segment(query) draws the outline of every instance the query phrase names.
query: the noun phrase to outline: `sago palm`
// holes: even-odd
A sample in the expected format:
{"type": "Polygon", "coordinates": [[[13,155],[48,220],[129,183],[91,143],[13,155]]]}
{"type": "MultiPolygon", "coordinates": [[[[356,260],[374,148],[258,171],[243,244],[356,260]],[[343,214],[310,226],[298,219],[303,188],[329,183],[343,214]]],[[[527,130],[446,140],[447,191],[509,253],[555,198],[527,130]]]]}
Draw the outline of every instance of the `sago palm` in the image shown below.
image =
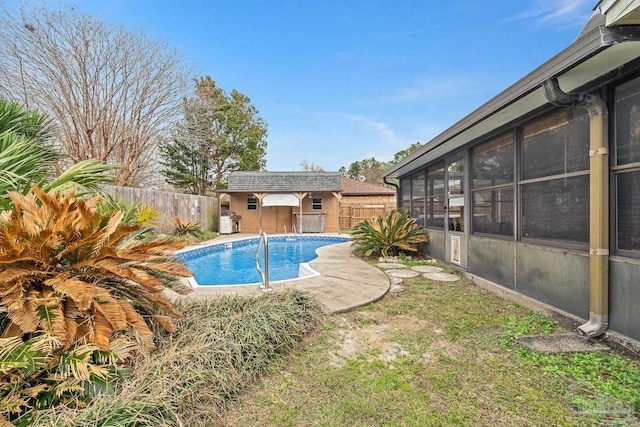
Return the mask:
{"type": "Polygon", "coordinates": [[[361,223],[352,230],[354,252],[366,256],[381,254],[385,257],[389,255],[396,255],[398,250],[411,251],[417,251],[415,245],[419,243],[428,242],[428,236],[426,230],[420,226],[416,224],[414,219],[410,217],[406,211],[395,209],[382,216],[377,217],[374,221],[367,220],[361,223]]]}
{"type": "Polygon", "coordinates": [[[51,335],[61,343],[61,351],[77,345],[92,344],[103,350],[108,350],[113,336],[117,334],[132,334],[147,348],[154,349],[153,334],[147,322],[154,321],[168,331],[175,330],[170,317],[179,315],[163,292],[168,288],[180,293],[190,292],[189,286],[177,280],[178,276],[191,276],[189,269],[175,262],[172,254],[181,247],[181,243],[165,240],[144,241],[135,237],[144,230],[141,225],[123,225],[121,212],[109,217],[96,212],[97,197],[89,200],[75,199],[73,192],[48,194],[36,185],[32,185],[32,193],[26,196],[13,192],[8,193],[14,208],[3,213],[0,223],[0,312],[4,312],[6,317],[1,337],[22,336],[26,338],[43,333],[51,335]]]}

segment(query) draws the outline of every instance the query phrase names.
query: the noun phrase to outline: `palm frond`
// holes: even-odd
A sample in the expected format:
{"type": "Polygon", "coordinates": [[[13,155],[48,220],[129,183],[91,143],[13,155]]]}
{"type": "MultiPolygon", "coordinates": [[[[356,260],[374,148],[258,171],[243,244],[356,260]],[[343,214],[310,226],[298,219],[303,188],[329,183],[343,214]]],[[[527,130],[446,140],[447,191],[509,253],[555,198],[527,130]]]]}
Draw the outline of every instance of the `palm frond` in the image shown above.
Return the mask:
{"type": "Polygon", "coordinates": [[[96,159],[90,159],[75,164],[51,181],[43,183],[42,188],[47,192],[55,191],[61,193],[67,192],[73,190],[79,197],[88,194],[96,194],[99,189],[99,185],[113,182],[113,177],[109,172],[120,167],[115,165],[107,165],[96,159]]]}

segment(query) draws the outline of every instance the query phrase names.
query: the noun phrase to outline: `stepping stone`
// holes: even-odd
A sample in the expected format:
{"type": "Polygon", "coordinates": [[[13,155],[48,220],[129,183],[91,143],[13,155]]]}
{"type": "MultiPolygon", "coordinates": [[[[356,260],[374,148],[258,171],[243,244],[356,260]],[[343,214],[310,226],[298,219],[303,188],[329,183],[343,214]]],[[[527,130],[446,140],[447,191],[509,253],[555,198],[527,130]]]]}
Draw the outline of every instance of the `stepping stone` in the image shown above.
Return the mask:
{"type": "Polygon", "coordinates": [[[417,271],[422,273],[426,273],[441,272],[443,269],[439,267],[435,266],[423,265],[419,265],[421,266],[415,266],[411,267],[412,270],[417,271]]]}
{"type": "Polygon", "coordinates": [[[400,285],[394,284],[389,288],[389,292],[392,293],[399,293],[404,291],[405,289],[405,287],[400,285]]]}
{"type": "Polygon", "coordinates": [[[402,283],[403,283],[403,279],[399,277],[389,277],[391,285],[398,285],[402,283]]]}
{"type": "Polygon", "coordinates": [[[405,278],[410,278],[419,276],[420,273],[415,271],[409,270],[396,269],[393,269],[385,271],[386,274],[392,277],[405,278]]]}
{"type": "Polygon", "coordinates": [[[379,268],[384,269],[403,269],[407,267],[403,264],[395,263],[379,263],[378,266],[379,268]]]}
{"type": "Polygon", "coordinates": [[[424,273],[423,276],[424,277],[431,280],[437,281],[448,282],[452,282],[460,280],[460,277],[454,274],[452,274],[441,272],[432,272],[430,273],[424,273]]]}

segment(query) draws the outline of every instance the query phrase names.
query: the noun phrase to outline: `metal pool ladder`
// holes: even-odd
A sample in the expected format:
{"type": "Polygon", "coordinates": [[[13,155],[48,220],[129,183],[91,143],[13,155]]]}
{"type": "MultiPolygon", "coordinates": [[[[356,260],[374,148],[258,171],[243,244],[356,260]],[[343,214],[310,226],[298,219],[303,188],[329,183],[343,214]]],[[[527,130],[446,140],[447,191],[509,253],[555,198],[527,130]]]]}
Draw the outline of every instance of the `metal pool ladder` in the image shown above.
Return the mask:
{"type": "Polygon", "coordinates": [[[256,252],[255,261],[256,259],[256,269],[260,275],[262,280],[260,287],[262,291],[266,292],[273,291],[269,284],[269,269],[268,242],[268,238],[266,232],[261,232],[256,252]],[[263,247],[263,250],[265,263],[264,272],[260,267],[259,262],[259,258],[261,246],[263,247]]]}

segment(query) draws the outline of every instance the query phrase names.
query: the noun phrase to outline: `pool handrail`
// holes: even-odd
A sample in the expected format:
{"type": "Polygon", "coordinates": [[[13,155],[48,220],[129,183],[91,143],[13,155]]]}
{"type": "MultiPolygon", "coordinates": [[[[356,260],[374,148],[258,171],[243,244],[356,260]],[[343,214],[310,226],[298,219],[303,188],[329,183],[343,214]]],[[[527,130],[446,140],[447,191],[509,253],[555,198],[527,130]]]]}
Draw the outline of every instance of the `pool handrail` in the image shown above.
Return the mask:
{"type": "Polygon", "coordinates": [[[256,251],[256,269],[261,276],[261,280],[260,289],[265,292],[268,292],[272,290],[269,284],[269,277],[268,242],[268,238],[266,232],[260,233],[260,237],[256,251]],[[261,243],[263,246],[265,265],[264,272],[260,269],[259,260],[260,249],[261,243]]]}

